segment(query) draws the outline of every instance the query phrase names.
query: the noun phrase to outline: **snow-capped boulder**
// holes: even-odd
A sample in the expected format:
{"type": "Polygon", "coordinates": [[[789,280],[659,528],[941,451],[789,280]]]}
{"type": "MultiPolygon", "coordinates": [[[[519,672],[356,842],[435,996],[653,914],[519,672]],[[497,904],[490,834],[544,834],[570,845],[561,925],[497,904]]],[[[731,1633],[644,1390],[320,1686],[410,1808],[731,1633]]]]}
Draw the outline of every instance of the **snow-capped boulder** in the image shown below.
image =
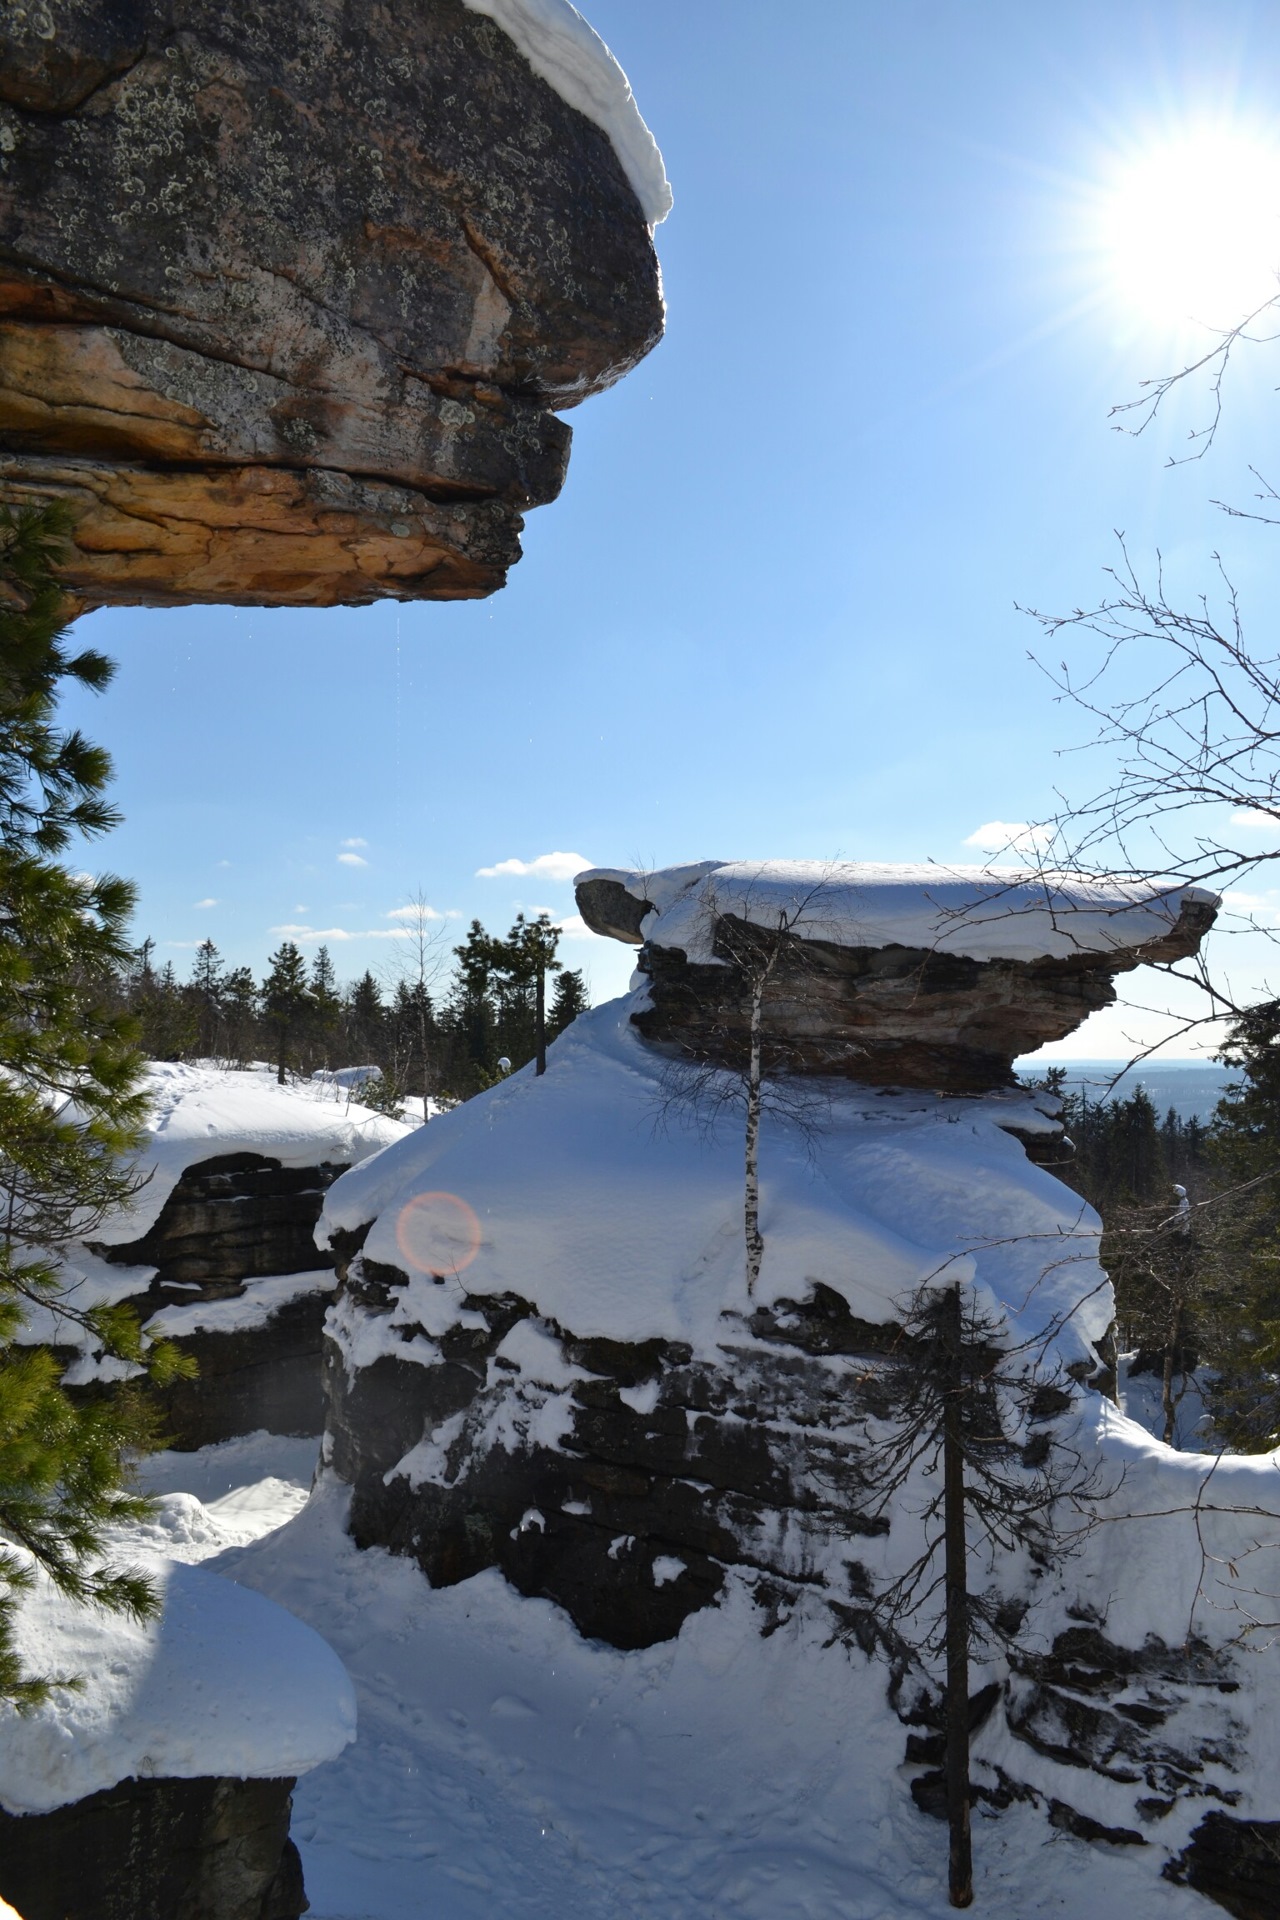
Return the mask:
{"type": "Polygon", "coordinates": [[[131,1920],[134,1915],[200,1914],[212,1920],[294,1920],[306,1907],[297,1855],[288,1838],[290,1795],[297,1776],[339,1754],[355,1735],[355,1697],[343,1666],[318,1634],[260,1595],[204,1570],[133,1550],[129,1556],[159,1587],[163,1606],[156,1618],[141,1623],[67,1602],[41,1574],[18,1610],[14,1642],[28,1672],[80,1676],[81,1691],[56,1691],[46,1704],[24,1715],[0,1707],[0,1890],[28,1920],[131,1920]]]}
{"type": "MultiPolygon", "coordinates": [[[[1280,1817],[1272,1752],[1280,1695],[1274,1655],[1243,1651],[1260,1515],[1280,1552],[1280,1472],[1275,1463],[1174,1454],[1125,1418],[1113,1404],[1112,1289],[1098,1263],[1099,1220],[1036,1159],[1062,1152],[1056,1102],[1017,1088],[959,1093],[975,1056],[954,1028],[932,1056],[951,1065],[923,1086],[869,1084],[824,1049],[848,1041],[858,997],[829,999],[823,1045],[765,1083],[757,1165],[763,1257],[751,1291],[744,1251],[743,1027],[728,1031],[753,962],[736,931],[728,961],[715,938],[722,915],[772,938],[779,906],[723,891],[708,915],[706,867],[678,874],[660,910],[635,992],[583,1016],[550,1048],[544,1077],[527,1069],[344,1176],[327,1193],[323,1219],[343,1280],[327,1325],[328,1462],[351,1487],[352,1537],[413,1558],[439,1587],[497,1567],[520,1593],[555,1600],[586,1636],[631,1649],[673,1637],[693,1615],[747,1591],[766,1634],[793,1619],[863,1652],[882,1646],[866,1598],[912,1550],[920,1502],[914,1489],[881,1516],[868,1503],[865,1426],[878,1418],[877,1362],[899,1347],[904,1306],[920,1288],[954,1284],[1044,1376],[1022,1441],[1029,1460],[1056,1446],[1096,1471],[1088,1495],[1099,1523],[1059,1565],[1026,1576],[1027,1627],[1012,1652],[975,1671],[974,1793],[990,1810],[1029,1800],[1066,1832],[1151,1851],[1152,1868],[1206,1887],[1280,1817]],[[679,1036],[662,988],[663,955],[722,984],[717,1016],[679,1036]]],[[[870,918],[862,869],[855,923],[838,897],[786,947],[796,970],[878,955],[916,968],[915,1004],[931,997],[917,975],[934,957],[976,969],[969,1008],[999,1002],[999,968],[1078,970],[1096,985],[1118,969],[1196,942],[1213,900],[1077,889],[1040,907],[1005,881],[1016,925],[1002,930],[971,877],[956,905],[988,912],[984,931],[953,932],[914,875],[882,879],[870,918]]],[[[902,1681],[894,1677],[917,1805],[938,1811],[938,1703],[902,1681]]],[[[597,918],[627,932],[626,887],[609,874],[597,918]]],[[[1017,1037],[985,1046],[986,1063],[1021,1050],[1017,1037]]],[[[883,981],[874,964],[841,979],[883,981]]]]}
{"type": "Polygon", "coordinates": [[[767,1067],[777,1072],[839,1074],[867,1083],[970,1093],[1013,1083],[1013,1059],[1064,1037],[1116,997],[1112,977],[1146,962],[1192,955],[1215,918],[1218,897],[1199,887],[1163,892],[1132,883],[1039,874],[1016,869],[803,862],[705,862],[650,873],[598,868],[577,876],[579,910],[593,931],[641,947],[638,965],[649,981],[649,997],[634,1017],[644,1036],[705,1060],[737,1066],[747,1049],[751,976],[772,959],[761,1028],[767,1067]]]}
{"type": "MultiPolygon", "coordinates": [[[[78,1307],[111,1300],[127,1302],[156,1337],[173,1338],[196,1358],[199,1374],[165,1389],[164,1419],[173,1444],[190,1448],[262,1428],[279,1433],[318,1434],[323,1418],[320,1373],[322,1323],[335,1283],[332,1253],[316,1248],[315,1230],[325,1191],[338,1175],[411,1131],[404,1124],[358,1104],[347,1089],[323,1083],[280,1084],[268,1068],[231,1069],[205,1063],[154,1063],[147,1072],[152,1115],[137,1165],[144,1182],[128,1207],[96,1228],[90,1245],[69,1251],[64,1260],[64,1289],[78,1307]]],[[[30,1313],[25,1338],[80,1345],[66,1378],[71,1386],[86,1385],[119,1364],[99,1361],[90,1342],[55,1308],[30,1313]]]]}

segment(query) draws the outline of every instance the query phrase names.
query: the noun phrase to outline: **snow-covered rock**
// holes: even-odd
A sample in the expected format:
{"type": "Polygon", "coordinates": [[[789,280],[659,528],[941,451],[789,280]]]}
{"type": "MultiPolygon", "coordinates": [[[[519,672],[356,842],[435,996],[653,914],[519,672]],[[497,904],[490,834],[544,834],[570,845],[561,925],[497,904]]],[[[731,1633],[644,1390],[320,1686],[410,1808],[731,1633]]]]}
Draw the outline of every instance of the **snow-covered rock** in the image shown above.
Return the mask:
{"type": "MultiPolygon", "coordinates": [[[[1280,1818],[1280,1671],[1270,1650],[1246,1651],[1272,1559],[1280,1572],[1280,1462],[1175,1454],[1115,1407],[1111,1285],[1098,1264],[1099,1220],[1031,1154],[1062,1152],[1056,1101],[1005,1087],[974,1097],[806,1072],[766,1080],[758,1162],[763,1263],[749,1295],[743,1237],[743,1081],[729,1048],[716,1060],[652,1036],[661,943],[649,939],[646,976],[631,996],[583,1016],[550,1048],[545,1076],[522,1072],[343,1177],[326,1195],[324,1222],[345,1277],[328,1323],[329,1464],[352,1487],[349,1528],[358,1546],[390,1546],[443,1587],[499,1569],[520,1594],[554,1599],[588,1638],[635,1650],[686,1636],[693,1621],[750,1593],[762,1633],[803,1617],[812,1658],[824,1631],[860,1659],[885,1645],[867,1603],[918,1551],[925,1484],[908,1486],[886,1516],[868,1501],[866,1431],[877,1419],[878,1368],[899,1347],[903,1308],[920,1289],[955,1284],[1042,1381],[1020,1439],[1029,1461],[1052,1448],[1093,1470],[1072,1554],[1037,1572],[1015,1560],[991,1573],[1028,1612],[1013,1651],[975,1666],[975,1792],[993,1813],[1023,1800],[1075,1835],[1149,1849],[1153,1872],[1209,1876],[1280,1818]]],[[[949,965],[1117,969],[1169,941],[1194,944],[1212,901],[1137,899],[1079,905],[1092,947],[1020,961],[939,955],[949,965]]],[[[937,1701],[903,1681],[915,1657],[894,1656],[895,1701],[915,1728],[905,1749],[920,1809],[938,1810],[937,1701]]],[[[921,938],[919,889],[899,876],[878,932],[921,938]]],[[[706,973],[729,974],[712,942],[706,973]]],[[[827,901],[826,932],[846,930],[827,901]]]]}
{"type": "MultiPolygon", "coordinates": [[[[151,1335],[176,1339],[196,1358],[199,1373],[166,1389],[164,1411],[169,1430],[183,1445],[200,1445],[263,1428],[286,1433],[319,1433],[322,1417],[320,1389],[321,1326],[333,1287],[332,1256],[316,1247],[314,1233],[324,1192],[339,1172],[404,1137],[411,1128],[359,1104],[351,1089],[331,1082],[279,1083],[268,1067],[234,1069],[207,1063],[155,1063],[147,1072],[152,1119],[136,1164],[144,1183],[131,1204],[94,1231],[91,1245],[70,1248],[62,1260],[63,1297],[77,1308],[120,1301],[133,1306],[151,1335]]],[[[100,1357],[91,1337],[54,1303],[30,1312],[22,1337],[76,1350],[65,1379],[72,1387],[119,1375],[121,1363],[100,1357]]]]}
{"type": "Polygon", "coordinates": [[[519,557],[524,512],[554,499],[566,479],[571,430],[559,414],[623,377],[661,338],[665,313],[651,229],[670,203],[661,159],[617,62],[574,8],[559,0],[419,0],[409,7],[334,6],[313,0],[60,0],[0,9],[0,108],[6,116],[0,246],[25,262],[0,341],[0,413],[21,440],[7,456],[6,486],[56,494],[75,508],[64,579],[83,604],[357,604],[380,598],[457,600],[495,592],[519,557]],[[162,125],[164,138],[141,140],[136,129],[162,125]]]}
{"type": "Polygon", "coordinates": [[[154,1062],[145,1075],[150,1116],[137,1167],[147,1180],[130,1205],[96,1231],[94,1241],[116,1247],[141,1240],[156,1222],[185,1172],[211,1159],[247,1152],[289,1169],[352,1166],[404,1136],[405,1125],[360,1104],[345,1087],[319,1081],[278,1083],[275,1071],[268,1067],[230,1068],[208,1062],[154,1062]]]}
{"type": "Polygon", "coordinates": [[[614,888],[628,895],[638,909],[632,935],[601,925],[601,932],[681,950],[691,962],[716,964],[716,922],[727,916],[772,932],[782,925],[798,938],[855,949],[909,948],[960,955],[980,961],[1059,959],[1088,954],[1127,956],[1161,948],[1175,936],[1198,936],[1209,922],[1190,910],[1216,910],[1220,896],[1197,886],[1159,892],[1148,883],[1041,872],[1016,867],[799,861],[707,862],[649,872],[591,868],[575,877],[581,901],[606,903],[614,888]]]}
{"type": "Polygon", "coordinates": [[[642,117],[624,72],[601,38],[568,0],[463,0],[469,10],[488,15],[512,38],[535,72],[550,83],[562,99],[603,129],[608,135],[651,228],[661,222],[672,208],[672,194],[658,146],[642,117]]]}
{"type": "Polygon", "coordinates": [[[159,1496],[150,1519],[115,1530],[113,1557],[144,1568],[162,1593],[162,1614],[141,1624],[66,1603],[42,1578],[20,1606],[15,1643],[29,1671],[80,1676],[82,1691],[55,1694],[46,1706],[24,1717],[0,1708],[0,1890],[28,1920],[130,1920],[136,1915],[198,1914],[205,1920],[293,1920],[307,1908],[301,1864],[288,1832],[297,1776],[332,1760],[356,1735],[352,1683],[324,1640],[277,1605],[196,1563],[278,1528],[305,1503],[315,1447],[261,1435],[189,1455],[159,1455],[142,1463],[141,1478],[159,1496]],[[205,1494],[174,1490],[174,1479],[205,1494]]]}
{"type": "Polygon", "coordinates": [[[88,1682],[80,1691],[57,1691],[48,1703],[24,1715],[0,1705],[0,1805],[16,1814],[44,1813],[131,1778],[189,1779],[218,1776],[265,1780],[296,1776],[336,1756],[355,1735],[354,1697],[344,1667],[320,1636],[274,1604],[233,1582],[162,1556],[131,1550],[127,1556],[158,1585],[164,1602],[157,1617],[141,1622],[70,1603],[41,1575],[18,1609],[13,1642],[26,1670],[36,1674],[80,1676],[88,1682]]]}
{"type": "Polygon", "coordinates": [[[638,965],[649,982],[649,1003],[634,1014],[644,1036],[700,1060],[738,1068],[747,1054],[752,982],[766,974],[761,1035],[767,1071],[838,1074],[863,1082],[969,1093],[1012,1084],[1014,1057],[1061,1038],[1115,998],[1113,976],[1147,961],[1178,959],[1194,952],[1216,914],[1216,896],[1196,887],[1160,893],[1142,885],[1000,868],[893,867],[866,863],[704,862],[650,873],[598,868],[577,876],[577,899],[584,919],[596,932],[643,946],[638,965]]]}

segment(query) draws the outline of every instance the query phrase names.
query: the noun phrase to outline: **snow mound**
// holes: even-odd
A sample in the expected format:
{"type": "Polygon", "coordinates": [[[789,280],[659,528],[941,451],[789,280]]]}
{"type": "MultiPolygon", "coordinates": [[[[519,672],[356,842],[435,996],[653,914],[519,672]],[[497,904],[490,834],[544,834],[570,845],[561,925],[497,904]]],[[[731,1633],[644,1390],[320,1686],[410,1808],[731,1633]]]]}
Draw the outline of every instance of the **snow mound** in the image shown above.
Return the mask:
{"type": "Polygon", "coordinates": [[[469,1320],[466,1298],[513,1292],[574,1335],[634,1342],[663,1337],[714,1356],[730,1325],[781,1299],[806,1299],[818,1281],[844,1296],[854,1314],[877,1323],[892,1319],[904,1298],[929,1279],[967,1280],[1025,1338],[1050,1329],[1064,1364],[1087,1359],[1112,1318],[1111,1289],[1096,1262],[1099,1221],[1079,1198],[1031,1162],[1005,1128],[1044,1133],[1056,1125],[1031,1094],[1017,1090],[970,1099],[877,1090],[842,1081],[811,1083],[814,1111],[809,1132],[783,1114],[765,1114],[760,1155],[764,1261],[754,1301],[744,1293],[742,1115],[732,1110],[706,1138],[689,1132],[690,1113],[667,1109],[664,1056],[643,1043],[629,1022],[643,995],[633,995],[582,1015],[550,1048],[544,1077],[527,1068],[346,1174],[329,1189],[317,1237],[373,1222],[364,1256],[408,1273],[390,1314],[373,1318],[340,1303],[329,1322],[350,1367],[369,1365],[383,1351],[433,1364],[438,1337],[469,1320]],[[414,1239],[424,1206],[446,1209],[438,1279],[414,1239]],[[470,1216],[471,1237],[452,1231],[470,1216]]]}
{"type": "Polygon", "coordinates": [[[361,1162],[406,1134],[407,1126],[348,1099],[344,1091],[321,1082],[278,1085],[273,1069],[263,1066],[235,1070],[207,1062],[163,1063],[150,1063],[146,1078],[151,1117],[137,1166],[151,1177],[129,1205],[95,1231],[94,1241],[112,1245],[127,1244],[148,1232],[186,1169],[208,1159],[240,1152],[254,1152],[289,1167],[361,1162]]]}
{"type": "MultiPolygon", "coordinates": [[[[47,1705],[26,1716],[0,1706],[0,1804],[11,1813],[43,1813],[129,1778],[282,1777],[301,1774],[337,1756],[355,1736],[355,1694],[341,1661],[317,1633],[259,1594],[165,1555],[137,1552],[130,1543],[129,1559],[150,1575],[164,1596],[160,1614],[141,1623],[65,1601],[42,1574],[19,1607],[14,1644],[28,1672],[84,1676],[88,1683],[81,1692],[58,1692],[47,1705]]],[[[175,1534],[200,1533],[187,1514],[175,1534]]]]}
{"type": "Polygon", "coordinates": [[[602,39],[568,0],[463,0],[467,9],[492,18],[516,45],[534,72],[549,83],[564,101],[606,132],[651,228],[664,220],[672,205],[672,194],[658,145],[640,113],[624,71],[602,39]]]}
{"type": "Polygon", "coordinates": [[[715,920],[726,914],[774,930],[781,922],[803,937],[855,948],[907,947],[989,960],[1029,961],[1091,953],[1129,953],[1170,935],[1184,906],[1216,907],[1219,896],[1196,886],[1157,893],[1147,884],[1003,867],[953,867],[842,862],[710,862],[648,872],[601,868],[579,873],[574,882],[613,881],[654,910],[645,916],[644,939],[655,945],[683,950],[690,962],[713,965],[715,920]]]}

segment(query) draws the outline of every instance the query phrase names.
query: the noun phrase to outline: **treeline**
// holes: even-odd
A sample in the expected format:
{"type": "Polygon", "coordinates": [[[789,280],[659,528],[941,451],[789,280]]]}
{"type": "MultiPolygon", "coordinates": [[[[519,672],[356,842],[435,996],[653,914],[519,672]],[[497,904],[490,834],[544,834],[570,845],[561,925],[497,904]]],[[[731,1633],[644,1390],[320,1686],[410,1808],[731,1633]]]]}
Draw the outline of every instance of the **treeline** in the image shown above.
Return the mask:
{"type": "Polygon", "coordinates": [[[1280,1445],[1280,1000],[1254,1007],[1234,1023],[1221,1059],[1242,1074],[1241,1083],[1226,1092],[1209,1124],[1168,1111],[1162,1118],[1141,1088],[1128,1098],[1091,1102],[1082,1094],[1063,1094],[1061,1070],[1053,1070],[1041,1084],[1064,1096],[1064,1115],[1075,1158],[1053,1170],[1096,1208],[1103,1220],[1102,1260],[1116,1288],[1118,1349],[1136,1355],[1130,1371],[1150,1373],[1159,1383],[1166,1440],[1175,1439],[1179,1407],[1194,1384],[1213,1420],[1201,1443],[1252,1452],[1280,1445]]]}
{"type": "Polygon", "coordinates": [[[382,1085],[367,1087],[362,1097],[393,1109],[409,1094],[447,1101],[465,1099],[536,1056],[541,998],[545,1041],[561,1033],[588,1004],[582,972],[565,969],[556,957],[559,932],[544,915],[530,921],[520,914],[506,937],[493,936],[474,920],[463,943],[452,949],[453,968],[423,925],[406,930],[404,963],[387,979],[367,970],[355,981],[340,983],[328,948],[321,945],[309,964],[293,940],[283,940],[260,981],[248,967],[228,967],[212,939],[199,945],[189,977],[181,980],[171,962],[156,968],[153,941],[146,940],[116,976],[116,996],[122,1009],[136,1017],[143,1053],[156,1060],[213,1059],[237,1066],[263,1059],[275,1066],[279,1077],[368,1064],[381,1069],[382,1085]]]}

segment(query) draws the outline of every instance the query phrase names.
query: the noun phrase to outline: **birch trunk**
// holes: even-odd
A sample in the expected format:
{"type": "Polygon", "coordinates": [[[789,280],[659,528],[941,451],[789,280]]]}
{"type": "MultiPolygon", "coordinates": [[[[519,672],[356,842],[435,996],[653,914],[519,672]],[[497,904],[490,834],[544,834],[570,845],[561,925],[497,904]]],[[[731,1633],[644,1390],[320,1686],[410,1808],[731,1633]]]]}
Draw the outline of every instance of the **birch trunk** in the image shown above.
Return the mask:
{"type": "Polygon", "coordinates": [[[744,1182],[744,1220],[746,1251],[746,1275],[748,1296],[753,1298],[761,1267],[764,1245],[759,1226],[759,1137],[762,1101],[761,1030],[765,980],[762,974],[752,984],[749,1064],[748,1068],[744,1182]]]}

